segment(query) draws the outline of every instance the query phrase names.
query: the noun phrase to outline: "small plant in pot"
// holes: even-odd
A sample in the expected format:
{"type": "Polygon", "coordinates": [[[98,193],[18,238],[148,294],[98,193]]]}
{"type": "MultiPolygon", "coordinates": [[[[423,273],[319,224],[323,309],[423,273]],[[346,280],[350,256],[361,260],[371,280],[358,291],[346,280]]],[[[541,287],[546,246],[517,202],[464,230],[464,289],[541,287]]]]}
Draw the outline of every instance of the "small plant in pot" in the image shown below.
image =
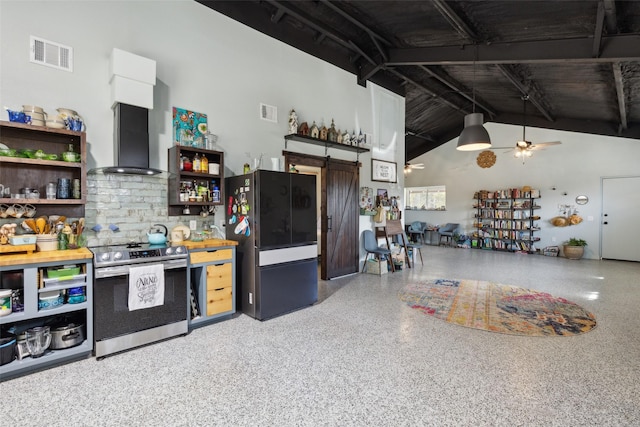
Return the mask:
{"type": "Polygon", "coordinates": [[[587,242],[585,240],[572,237],[564,243],[563,247],[563,251],[564,255],[567,259],[573,259],[577,260],[582,258],[584,254],[584,247],[587,246],[587,242]]]}

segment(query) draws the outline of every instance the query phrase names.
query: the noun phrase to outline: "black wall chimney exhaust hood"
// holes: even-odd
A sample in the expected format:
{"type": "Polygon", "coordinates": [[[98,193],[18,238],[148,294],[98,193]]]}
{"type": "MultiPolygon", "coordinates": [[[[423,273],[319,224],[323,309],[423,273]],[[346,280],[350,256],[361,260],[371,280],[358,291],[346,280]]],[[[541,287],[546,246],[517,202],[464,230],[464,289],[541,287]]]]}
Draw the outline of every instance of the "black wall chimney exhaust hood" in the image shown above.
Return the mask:
{"type": "Polygon", "coordinates": [[[163,171],[149,167],[149,134],[148,130],[149,120],[149,110],[145,108],[122,103],[118,103],[113,107],[114,113],[114,132],[115,154],[116,166],[108,167],[102,169],[103,173],[108,174],[153,175],[161,174],[163,171]]]}

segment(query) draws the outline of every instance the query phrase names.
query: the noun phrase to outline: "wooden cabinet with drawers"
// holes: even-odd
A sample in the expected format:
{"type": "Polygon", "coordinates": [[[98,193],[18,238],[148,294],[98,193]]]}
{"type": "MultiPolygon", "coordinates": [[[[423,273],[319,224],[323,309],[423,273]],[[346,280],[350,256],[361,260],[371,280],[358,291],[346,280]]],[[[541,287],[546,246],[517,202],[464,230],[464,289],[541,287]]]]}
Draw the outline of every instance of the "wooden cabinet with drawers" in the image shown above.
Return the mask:
{"type": "Polygon", "coordinates": [[[235,273],[235,259],[236,255],[235,246],[217,246],[213,247],[190,248],[190,272],[189,276],[191,293],[191,315],[190,326],[194,328],[231,317],[236,312],[235,301],[236,286],[235,273]]]}

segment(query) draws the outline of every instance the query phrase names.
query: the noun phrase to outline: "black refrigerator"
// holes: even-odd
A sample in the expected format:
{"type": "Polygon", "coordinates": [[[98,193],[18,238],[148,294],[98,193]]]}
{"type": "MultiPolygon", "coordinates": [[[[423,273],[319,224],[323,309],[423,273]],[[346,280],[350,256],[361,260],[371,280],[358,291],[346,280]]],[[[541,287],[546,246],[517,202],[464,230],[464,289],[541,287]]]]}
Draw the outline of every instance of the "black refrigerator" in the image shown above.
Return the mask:
{"type": "Polygon", "coordinates": [[[314,304],[318,296],[316,176],[264,170],[258,170],[251,173],[225,178],[227,196],[225,226],[227,239],[237,241],[236,302],[238,310],[256,319],[265,320],[314,304]]]}

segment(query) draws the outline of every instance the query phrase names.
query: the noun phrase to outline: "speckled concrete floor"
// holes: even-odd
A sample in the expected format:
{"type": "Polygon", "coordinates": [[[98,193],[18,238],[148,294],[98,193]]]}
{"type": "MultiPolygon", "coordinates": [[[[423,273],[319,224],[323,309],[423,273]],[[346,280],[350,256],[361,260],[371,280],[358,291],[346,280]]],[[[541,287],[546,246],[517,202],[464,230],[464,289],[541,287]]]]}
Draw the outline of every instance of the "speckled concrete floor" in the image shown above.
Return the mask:
{"type": "Polygon", "coordinates": [[[640,263],[551,258],[436,247],[424,247],[425,265],[380,277],[360,274],[320,284],[320,304],[262,323],[244,315],[195,330],[191,334],[97,361],[91,358],[0,383],[2,426],[374,426],[627,426],[640,425],[640,263]],[[406,281],[420,277],[492,280],[545,291],[578,302],[597,316],[597,329],[576,337],[527,337],[504,335],[459,327],[424,315],[399,301],[396,294],[406,281]]]}

